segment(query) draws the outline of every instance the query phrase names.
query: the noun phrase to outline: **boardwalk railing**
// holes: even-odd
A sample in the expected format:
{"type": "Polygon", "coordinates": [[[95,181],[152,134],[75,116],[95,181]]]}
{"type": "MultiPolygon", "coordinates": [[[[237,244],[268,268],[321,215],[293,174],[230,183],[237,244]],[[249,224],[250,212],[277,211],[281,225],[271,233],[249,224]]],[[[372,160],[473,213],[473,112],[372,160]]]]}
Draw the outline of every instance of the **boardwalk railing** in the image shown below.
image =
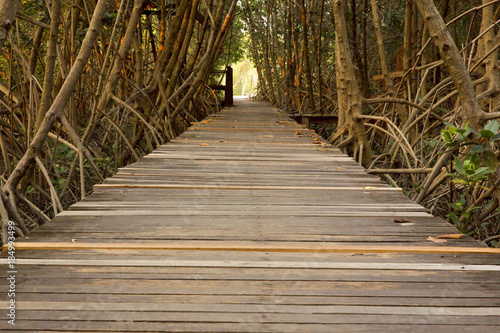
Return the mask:
{"type": "Polygon", "coordinates": [[[210,88],[214,90],[221,90],[225,92],[224,102],[224,106],[232,106],[234,105],[233,98],[233,71],[232,67],[228,66],[225,70],[215,70],[211,72],[214,74],[223,74],[225,75],[226,83],[225,85],[210,85],[210,88]]]}

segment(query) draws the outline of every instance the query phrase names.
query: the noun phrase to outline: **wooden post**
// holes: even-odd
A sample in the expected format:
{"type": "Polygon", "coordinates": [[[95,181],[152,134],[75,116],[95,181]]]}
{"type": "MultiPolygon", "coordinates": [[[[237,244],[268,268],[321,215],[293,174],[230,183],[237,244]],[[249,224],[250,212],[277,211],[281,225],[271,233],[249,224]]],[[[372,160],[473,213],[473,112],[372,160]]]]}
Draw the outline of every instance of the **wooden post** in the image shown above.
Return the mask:
{"type": "Polygon", "coordinates": [[[233,71],[232,67],[228,66],[226,69],[226,74],[225,95],[225,106],[233,106],[233,71]]]}

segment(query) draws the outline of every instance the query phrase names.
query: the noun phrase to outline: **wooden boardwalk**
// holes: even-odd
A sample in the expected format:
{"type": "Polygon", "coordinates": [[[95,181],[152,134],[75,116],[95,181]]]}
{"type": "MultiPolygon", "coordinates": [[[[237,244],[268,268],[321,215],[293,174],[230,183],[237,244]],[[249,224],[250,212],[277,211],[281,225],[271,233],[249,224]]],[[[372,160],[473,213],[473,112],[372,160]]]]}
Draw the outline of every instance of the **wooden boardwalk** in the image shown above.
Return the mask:
{"type": "Polygon", "coordinates": [[[16,303],[16,326],[8,325],[6,313],[8,284],[6,259],[2,259],[0,291],[0,332],[8,332],[411,332],[496,332],[500,330],[500,255],[467,237],[434,244],[427,237],[456,233],[455,229],[440,219],[433,217],[398,191],[371,175],[350,158],[325,143],[313,133],[273,110],[269,104],[240,102],[234,107],[197,124],[175,140],[120,171],[101,185],[96,186],[94,193],[17,244],[16,303]]]}

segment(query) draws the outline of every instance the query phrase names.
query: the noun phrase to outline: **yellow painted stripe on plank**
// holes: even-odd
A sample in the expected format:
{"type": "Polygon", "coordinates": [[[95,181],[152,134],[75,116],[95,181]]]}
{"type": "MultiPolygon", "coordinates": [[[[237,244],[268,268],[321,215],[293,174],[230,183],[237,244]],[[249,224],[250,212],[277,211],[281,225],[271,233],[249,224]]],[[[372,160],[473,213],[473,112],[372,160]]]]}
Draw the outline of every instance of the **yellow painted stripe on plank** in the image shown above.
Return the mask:
{"type": "MultiPolygon", "coordinates": [[[[15,250],[90,250],[94,249],[99,250],[159,250],[174,251],[178,250],[191,251],[231,251],[254,252],[288,252],[319,253],[409,253],[438,253],[443,254],[447,253],[456,254],[500,254],[500,249],[496,248],[470,247],[434,246],[393,246],[371,245],[346,245],[306,244],[288,244],[284,245],[268,244],[248,244],[228,243],[228,242],[212,244],[187,243],[181,244],[155,243],[90,243],[76,242],[72,243],[68,242],[26,242],[18,241],[15,245],[15,250]]],[[[8,245],[4,245],[2,249],[4,251],[8,249],[8,245]]]]}

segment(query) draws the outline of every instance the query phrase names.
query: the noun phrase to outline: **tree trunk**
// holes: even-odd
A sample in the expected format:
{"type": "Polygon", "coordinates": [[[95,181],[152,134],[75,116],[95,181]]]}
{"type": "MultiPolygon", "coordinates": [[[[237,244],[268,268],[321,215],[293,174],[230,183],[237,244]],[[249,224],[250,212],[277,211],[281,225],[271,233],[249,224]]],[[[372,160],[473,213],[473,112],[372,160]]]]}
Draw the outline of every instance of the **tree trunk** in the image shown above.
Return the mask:
{"type": "Polygon", "coordinates": [[[344,131],[348,132],[349,138],[345,141],[353,141],[354,149],[365,152],[358,160],[367,167],[371,161],[371,154],[363,121],[359,117],[362,113],[362,97],[356,77],[352,57],[348,40],[347,27],[345,19],[345,12],[343,0],[334,0],[333,5],[335,20],[336,41],[335,46],[335,53],[337,69],[337,89],[339,93],[339,105],[343,104],[343,110],[339,108],[339,114],[341,111],[345,114],[341,117],[346,121],[338,131],[340,135],[344,131]]]}
{"type": "Polygon", "coordinates": [[[302,44],[303,50],[303,57],[302,61],[304,61],[305,71],[308,86],[307,89],[309,99],[310,111],[313,112],[316,110],[313,91],[313,84],[311,70],[310,60],[309,56],[308,35],[308,26],[307,21],[305,4],[305,0],[301,0],[301,18],[303,29],[302,34],[303,40],[302,44]]]}
{"type": "Polygon", "coordinates": [[[44,117],[50,106],[52,92],[54,80],[54,72],[57,53],[56,46],[57,48],[57,42],[59,31],[59,27],[61,11],[61,4],[60,0],[52,0],[51,17],[52,18],[48,48],[46,57],[45,72],[43,84],[42,95],[39,108],[36,119],[35,128],[35,133],[39,129],[44,117]]]}
{"type": "Polygon", "coordinates": [[[97,4],[88,30],[77,58],[60,91],[45,116],[38,131],[33,139],[24,155],[17,165],[8,179],[4,187],[5,191],[8,195],[14,195],[15,189],[18,184],[40,151],[45,141],[52,126],[55,122],[63,113],[66,105],[72,95],[75,88],[92,51],[101,23],[102,18],[106,10],[107,0],[99,0],[97,4]]]}
{"type": "Polygon", "coordinates": [[[4,43],[8,36],[9,31],[11,26],[15,20],[16,14],[21,3],[21,0],[0,0],[0,51],[2,48],[4,43]]]}
{"type": "Polygon", "coordinates": [[[469,124],[475,129],[479,129],[482,115],[482,111],[478,102],[470,75],[455,43],[447,29],[443,19],[432,0],[415,0],[415,1],[429,31],[430,36],[438,49],[440,54],[449,73],[454,82],[461,100],[462,107],[460,114],[464,122],[469,120],[469,124]]]}

